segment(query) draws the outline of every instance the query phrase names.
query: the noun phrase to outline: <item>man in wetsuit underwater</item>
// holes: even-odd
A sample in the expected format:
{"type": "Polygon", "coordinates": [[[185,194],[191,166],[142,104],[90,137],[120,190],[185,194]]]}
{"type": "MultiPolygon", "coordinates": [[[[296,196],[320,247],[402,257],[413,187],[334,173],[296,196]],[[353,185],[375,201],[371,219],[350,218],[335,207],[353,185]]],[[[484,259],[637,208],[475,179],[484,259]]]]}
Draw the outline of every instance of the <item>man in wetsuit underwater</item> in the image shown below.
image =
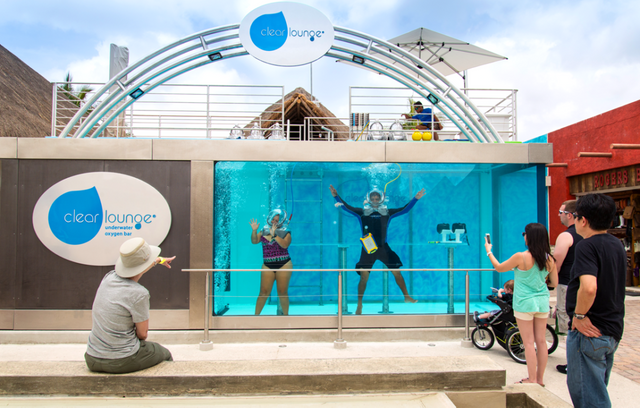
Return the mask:
{"type": "MultiPolygon", "coordinates": [[[[410,202],[401,208],[387,209],[382,200],[382,195],[379,191],[374,190],[368,194],[365,208],[352,207],[341,199],[334,187],[330,185],[331,194],[337,202],[336,207],[344,206],[345,211],[357,217],[361,224],[363,236],[371,233],[378,247],[376,251],[370,254],[362,247],[360,259],[356,265],[356,269],[371,269],[376,260],[380,260],[392,273],[398,286],[403,293],[406,303],[416,303],[417,301],[410,296],[407,290],[405,281],[399,268],[403,265],[399,257],[389,246],[387,242],[387,231],[390,221],[395,217],[409,212],[419,199],[425,195],[425,189],[420,190],[410,202]]],[[[358,302],[356,314],[362,314],[362,301],[369,277],[370,271],[357,272],[360,276],[360,281],[358,287],[358,302]]]]}

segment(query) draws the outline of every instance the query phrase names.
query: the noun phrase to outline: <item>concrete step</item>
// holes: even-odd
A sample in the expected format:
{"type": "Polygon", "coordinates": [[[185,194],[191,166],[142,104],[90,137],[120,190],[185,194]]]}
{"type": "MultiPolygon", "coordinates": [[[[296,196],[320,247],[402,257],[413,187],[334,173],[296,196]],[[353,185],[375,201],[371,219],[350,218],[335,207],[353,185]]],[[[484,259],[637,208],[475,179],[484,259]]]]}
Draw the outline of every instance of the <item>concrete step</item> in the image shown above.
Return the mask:
{"type": "Polygon", "coordinates": [[[570,408],[574,405],[568,403],[546,389],[535,384],[517,384],[505,386],[505,390],[507,394],[507,407],[512,408],[546,407],[553,408],[570,408]]]}
{"type": "Polygon", "coordinates": [[[433,356],[429,357],[317,359],[222,361],[186,361],[166,362],[141,372],[118,375],[90,373],[83,362],[19,361],[7,361],[0,365],[0,395],[40,395],[143,396],[218,395],[342,394],[351,393],[424,392],[443,392],[452,393],[485,392],[502,394],[506,379],[506,370],[486,356],[433,356]]]}
{"type": "MultiPolygon", "coordinates": [[[[210,340],[217,344],[299,342],[325,342],[332,343],[337,337],[337,329],[311,329],[301,330],[210,330],[210,340]]],[[[444,341],[459,340],[464,337],[464,328],[456,327],[447,328],[413,328],[391,329],[343,329],[343,338],[350,342],[423,341],[444,341]]],[[[39,331],[5,330],[0,332],[0,344],[86,344],[90,331],[39,331]]],[[[203,330],[152,330],[148,336],[156,342],[163,344],[197,344],[204,339],[203,330]]]]}
{"type": "Polygon", "coordinates": [[[308,396],[304,395],[287,396],[197,397],[159,397],[129,398],[103,397],[97,398],[75,397],[64,397],[0,398],[0,404],[4,407],[14,407],[27,408],[31,407],[64,408],[92,408],[103,407],[116,408],[167,407],[208,408],[212,406],[219,408],[251,408],[262,407],[277,408],[281,407],[312,408],[320,407],[325,408],[386,408],[390,407],[399,408],[452,408],[456,407],[444,393],[401,393],[403,394],[333,395],[308,396]]]}

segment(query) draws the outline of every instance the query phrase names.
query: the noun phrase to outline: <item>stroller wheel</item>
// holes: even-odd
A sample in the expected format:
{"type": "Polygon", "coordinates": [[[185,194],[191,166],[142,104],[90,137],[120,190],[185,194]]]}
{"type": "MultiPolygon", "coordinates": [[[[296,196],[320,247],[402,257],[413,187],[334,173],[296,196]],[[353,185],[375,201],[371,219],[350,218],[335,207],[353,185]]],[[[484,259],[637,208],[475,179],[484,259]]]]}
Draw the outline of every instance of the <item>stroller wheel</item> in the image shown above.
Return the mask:
{"type": "Polygon", "coordinates": [[[515,361],[522,364],[526,364],[525,351],[524,344],[521,337],[519,330],[513,328],[508,330],[506,337],[506,349],[510,357],[515,361]]]}
{"type": "Polygon", "coordinates": [[[471,335],[471,339],[473,344],[478,348],[482,350],[488,350],[493,346],[494,342],[494,335],[492,331],[486,328],[480,327],[474,329],[471,335]]]}
{"type": "MultiPolygon", "coordinates": [[[[509,355],[517,362],[522,364],[526,364],[524,345],[519,330],[516,328],[512,328],[507,332],[506,339],[506,348],[509,355]]],[[[552,353],[557,349],[558,343],[558,337],[553,328],[549,324],[546,327],[546,341],[548,349],[548,354],[552,353]]]]}

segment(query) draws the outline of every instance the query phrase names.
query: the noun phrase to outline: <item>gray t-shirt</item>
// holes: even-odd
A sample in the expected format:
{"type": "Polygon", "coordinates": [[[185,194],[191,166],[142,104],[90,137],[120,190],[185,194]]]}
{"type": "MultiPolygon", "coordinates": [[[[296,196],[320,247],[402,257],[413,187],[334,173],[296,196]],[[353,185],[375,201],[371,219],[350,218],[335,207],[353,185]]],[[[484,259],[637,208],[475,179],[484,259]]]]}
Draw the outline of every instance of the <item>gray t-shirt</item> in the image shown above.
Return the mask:
{"type": "Polygon", "coordinates": [[[149,319],[150,295],[147,289],[138,283],[129,279],[119,277],[114,270],[106,274],[98,288],[92,308],[92,329],[88,341],[87,354],[97,358],[108,359],[117,359],[134,355],[139,350],[140,342],[136,335],[134,323],[144,322],[149,319]]]}

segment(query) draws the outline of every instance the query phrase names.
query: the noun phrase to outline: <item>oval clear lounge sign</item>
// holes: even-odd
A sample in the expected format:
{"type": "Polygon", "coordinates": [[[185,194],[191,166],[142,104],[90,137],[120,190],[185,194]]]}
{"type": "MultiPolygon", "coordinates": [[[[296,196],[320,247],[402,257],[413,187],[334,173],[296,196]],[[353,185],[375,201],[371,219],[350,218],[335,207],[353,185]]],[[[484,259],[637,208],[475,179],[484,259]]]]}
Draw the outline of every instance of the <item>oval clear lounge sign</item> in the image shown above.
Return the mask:
{"type": "Polygon", "coordinates": [[[39,199],[34,208],[32,219],[35,232],[42,243],[53,252],[61,257],[73,262],[89,265],[102,266],[114,265],[119,253],[119,248],[123,242],[133,237],[143,237],[150,245],[159,245],[168,234],[171,224],[171,212],[168,204],[162,195],[152,186],[136,178],[118,173],[104,172],[95,172],[72,176],[57,183],[47,190],[39,199]]]}
{"type": "Polygon", "coordinates": [[[297,66],[310,63],[325,55],[332,45],[334,40],[334,31],[333,26],[326,16],[314,8],[306,5],[288,2],[269,3],[250,12],[242,21],[239,30],[239,37],[244,47],[250,55],[266,63],[281,66],[297,66]]]}

